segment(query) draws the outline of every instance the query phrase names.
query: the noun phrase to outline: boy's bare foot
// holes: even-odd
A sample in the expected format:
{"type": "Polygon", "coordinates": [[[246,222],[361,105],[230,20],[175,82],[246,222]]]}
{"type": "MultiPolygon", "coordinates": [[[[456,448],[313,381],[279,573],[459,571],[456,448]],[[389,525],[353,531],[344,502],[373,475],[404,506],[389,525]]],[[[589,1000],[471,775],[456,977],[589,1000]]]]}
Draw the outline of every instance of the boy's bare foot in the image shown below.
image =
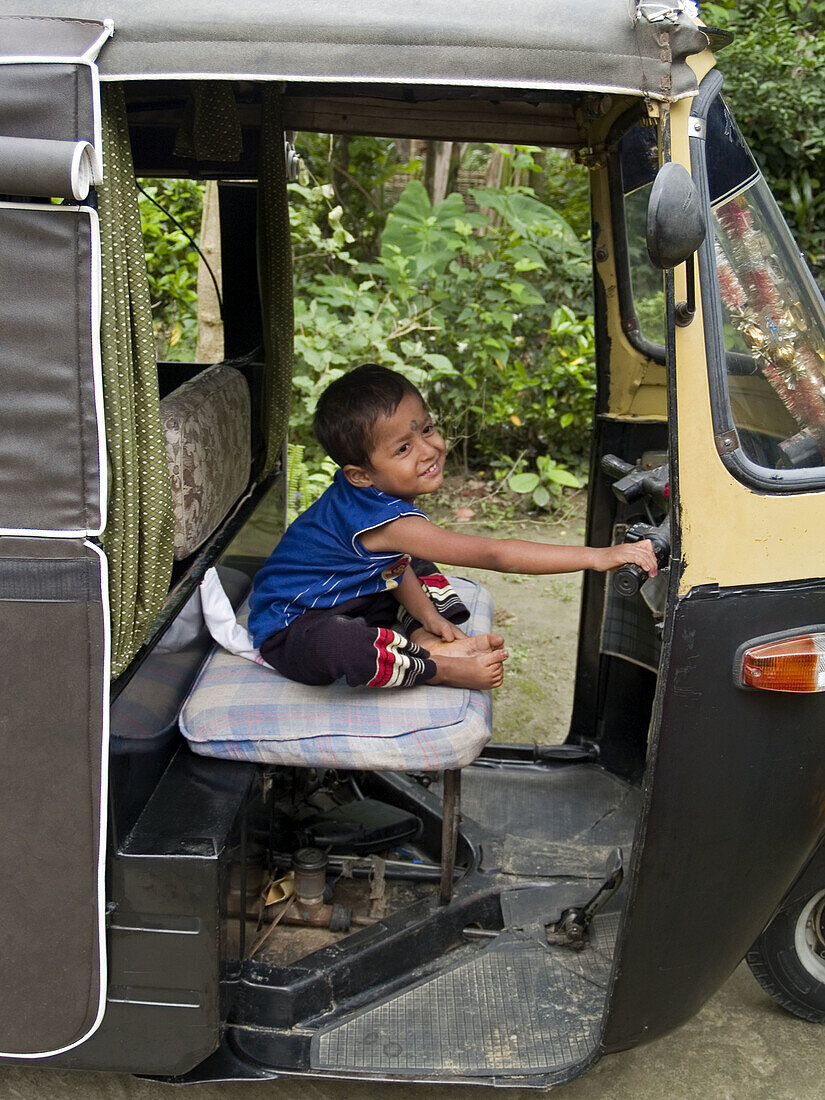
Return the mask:
{"type": "Polygon", "coordinates": [[[479,653],[455,657],[441,653],[436,654],[431,652],[437,671],[430,683],[456,687],[482,690],[500,686],[503,681],[503,663],[509,656],[505,649],[495,649],[479,653]]]}
{"type": "Polygon", "coordinates": [[[467,636],[451,641],[447,641],[427,631],[423,628],[419,628],[411,633],[410,640],[427,650],[432,657],[438,654],[455,657],[470,657],[499,650],[504,644],[504,638],[497,634],[484,634],[472,636],[467,636]]]}

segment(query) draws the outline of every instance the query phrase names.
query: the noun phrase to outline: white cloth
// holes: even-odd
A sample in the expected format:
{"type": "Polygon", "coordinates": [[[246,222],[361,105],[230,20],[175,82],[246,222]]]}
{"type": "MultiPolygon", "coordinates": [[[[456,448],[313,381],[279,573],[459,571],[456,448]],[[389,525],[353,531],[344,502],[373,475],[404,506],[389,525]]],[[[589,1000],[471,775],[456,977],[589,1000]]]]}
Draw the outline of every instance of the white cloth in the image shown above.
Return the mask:
{"type": "Polygon", "coordinates": [[[228,652],[269,668],[258,650],[254,646],[251,634],[244,625],[237,621],[234,609],[222,586],[216,569],[212,567],[207,571],[200,585],[201,606],[204,620],[212,638],[228,652]]]}

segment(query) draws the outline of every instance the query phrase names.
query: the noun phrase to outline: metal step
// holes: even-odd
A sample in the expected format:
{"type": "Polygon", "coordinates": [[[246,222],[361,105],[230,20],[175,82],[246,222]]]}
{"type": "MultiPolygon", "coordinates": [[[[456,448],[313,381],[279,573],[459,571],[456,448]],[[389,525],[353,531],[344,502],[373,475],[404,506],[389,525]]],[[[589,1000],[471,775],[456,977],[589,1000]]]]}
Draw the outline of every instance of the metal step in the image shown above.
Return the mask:
{"type": "Polygon", "coordinates": [[[321,1030],[312,1040],[311,1068],[320,1071],[443,1077],[557,1074],[589,1060],[596,1051],[619,920],[619,913],[606,913],[593,920],[590,944],[579,953],[568,948],[549,947],[534,938],[505,931],[474,958],[321,1030]]]}

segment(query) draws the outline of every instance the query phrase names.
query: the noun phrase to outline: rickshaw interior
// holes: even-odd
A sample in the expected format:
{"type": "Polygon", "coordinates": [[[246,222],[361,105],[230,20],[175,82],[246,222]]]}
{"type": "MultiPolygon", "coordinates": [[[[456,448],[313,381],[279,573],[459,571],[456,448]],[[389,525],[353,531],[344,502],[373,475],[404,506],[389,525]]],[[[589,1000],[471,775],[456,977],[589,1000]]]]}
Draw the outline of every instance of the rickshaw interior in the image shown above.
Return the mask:
{"type": "MultiPolygon", "coordinates": [[[[135,82],[124,85],[135,176],[219,179],[225,361],[246,380],[251,398],[249,476],[206,542],[178,554],[167,604],[148,641],[113,685],[111,803],[119,855],[178,854],[234,823],[221,863],[221,973],[234,1050],[265,1065],[358,1074],[455,1074],[458,1078],[545,1083],[570,1076],[596,1054],[622,904],[621,863],[630,857],[641,789],[668,582],[665,569],[654,592],[622,594],[593,574],[584,580],[575,700],[569,737],[560,745],[491,744],[464,770],[454,898],[439,906],[443,781],[440,774],[263,766],[194,756],[179,740],[177,713],[212,644],[197,611],[196,583],[214,562],[234,606],[240,605],[284,512],[284,469],[263,477],[266,388],[257,254],[262,84],[244,83],[233,88],[244,139],[240,159],[229,164],[181,157],[174,151],[191,92],[177,82],[135,82]],[[267,508],[266,541],[252,549],[246,524],[256,508],[267,508]],[[181,642],[165,642],[194,610],[195,625],[181,642]],[[530,1043],[516,1043],[524,1012],[530,1013],[530,1043]]],[[[637,102],[608,96],[468,89],[296,85],[279,90],[284,130],[350,133],[528,142],[583,151],[594,175],[598,397],[593,436],[587,540],[596,546],[621,537],[633,523],[659,524],[666,517],[668,432],[662,321],[651,333],[640,333],[633,310],[628,251],[651,295],[661,294],[661,274],[639,264],[644,198],[625,237],[619,139],[641,122],[654,137],[645,152],[647,179],[656,172],[656,131],[637,102]],[[620,331],[616,302],[617,282],[625,324],[620,331]]],[[[159,394],[166,403],[215,381],[203,364],[158,363],[159,394]]]]}

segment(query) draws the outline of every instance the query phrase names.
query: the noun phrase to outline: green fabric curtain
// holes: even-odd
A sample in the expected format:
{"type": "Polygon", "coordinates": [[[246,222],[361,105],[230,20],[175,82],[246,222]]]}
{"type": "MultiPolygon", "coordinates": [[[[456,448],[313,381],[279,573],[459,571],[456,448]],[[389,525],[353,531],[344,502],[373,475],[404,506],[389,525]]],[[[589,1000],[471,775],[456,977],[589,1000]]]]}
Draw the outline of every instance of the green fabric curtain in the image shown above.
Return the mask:
{"type": "Polygon", "coordinates": [[[119,83],[102,85],[104,182],[97,192],[101,234],[102,298],[101,349],[110,487],[107,525],[101,543],[108,560],[112,634],[112,676],[121,673],[146,638],[169,590],[173,558],[173,517],[168,467],[160,425],[157,368],[145,257],[123,90],[119,83]]]}
{"type": "Polygon", "coordinates": [[[279,461],[288,426],[292,383],[293,359],[293,298],[292,265],[282,115],[280,98],[275,88],[267,86],[264,92],[258,196],[259,275],[263,320],[264,354],[265,358],[263,427],[266,444],[261,476],[271,473],[279,461]]]}

